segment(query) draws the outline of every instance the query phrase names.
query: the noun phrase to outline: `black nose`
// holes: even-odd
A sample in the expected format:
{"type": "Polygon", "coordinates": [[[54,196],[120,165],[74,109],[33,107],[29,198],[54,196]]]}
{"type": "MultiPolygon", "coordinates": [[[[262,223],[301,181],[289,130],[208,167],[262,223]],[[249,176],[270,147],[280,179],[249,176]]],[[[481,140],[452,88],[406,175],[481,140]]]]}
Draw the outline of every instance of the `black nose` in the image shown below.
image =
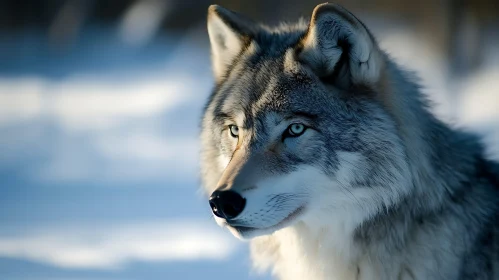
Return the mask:
{"type": "Polygon", "coordinates": [[[222,191],[216,190],[218,191],[214,191],[210,197],[209,202],[213,213],[217,216],[223,218],[230,219],[235,217],[241,213],[244,209],[246,200],[242,196],[235,192],[230,190],[222,191]]]}

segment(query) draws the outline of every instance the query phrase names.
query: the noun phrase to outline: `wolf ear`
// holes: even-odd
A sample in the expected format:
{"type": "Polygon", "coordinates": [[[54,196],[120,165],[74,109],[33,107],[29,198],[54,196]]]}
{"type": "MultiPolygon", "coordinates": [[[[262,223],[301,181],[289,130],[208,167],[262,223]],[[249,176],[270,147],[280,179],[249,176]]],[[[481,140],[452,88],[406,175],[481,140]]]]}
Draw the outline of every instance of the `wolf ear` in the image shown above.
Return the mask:
{"type": "Polygon", "coordinates": [[[208,10],[208,19],[207,24],[211,47],[213,72],[217,81],[220,81],[224,76],[228,68],[238,54],[242,51],[243,47],[251,41],[251,37],[253,33],[254,24],[245,18],[236,13],[216,5],[211,5],[208,10]]]}
{"type": "Polygon", "coordinates": [[[307,65],[321,78],[333,83],[338,86],[344,88],[361,85],[367,86],[374,85],[380,78],[381,69],[384,67],[384,58],[375,40],[365,26],[358,19],[345,9],[338,5],[325,3],[319,5],[314,9],[307,33],[301,42],[301,48],[299,48],[298,59],[303,63],[307,65]]]}

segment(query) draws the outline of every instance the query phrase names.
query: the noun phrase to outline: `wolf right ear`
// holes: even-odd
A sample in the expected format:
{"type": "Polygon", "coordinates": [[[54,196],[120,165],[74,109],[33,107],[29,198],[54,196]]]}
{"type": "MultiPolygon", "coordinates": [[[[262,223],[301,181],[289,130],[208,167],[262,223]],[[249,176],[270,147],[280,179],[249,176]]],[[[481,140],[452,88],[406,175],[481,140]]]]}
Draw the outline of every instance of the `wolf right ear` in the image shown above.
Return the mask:
{"type": "Polygon", "coordinates": [[[375,40],[364,25],[353,15],[341,6],[333,4],[326,3],[317,6],[314,10],[307,33],[301,42],[298,55],[298,59],[303,63],[311,68],[319,77],[329,81],[340,87],[345,88],[362,85],[367,86],[374,85],[380,78],[380,74],[384,65],[384,58],[375,40]]]}
{"type": "Polygon", "coordinates": [[[217,81],[220,81],[225,75],[228,68],[239,53],[243,50],[244,46],[249,44],[256,25],[247,19],[236,13],[216,5],[211,5],[208,10],[208,20],[207,24],[211,47],[213,72],[217,81]]]}

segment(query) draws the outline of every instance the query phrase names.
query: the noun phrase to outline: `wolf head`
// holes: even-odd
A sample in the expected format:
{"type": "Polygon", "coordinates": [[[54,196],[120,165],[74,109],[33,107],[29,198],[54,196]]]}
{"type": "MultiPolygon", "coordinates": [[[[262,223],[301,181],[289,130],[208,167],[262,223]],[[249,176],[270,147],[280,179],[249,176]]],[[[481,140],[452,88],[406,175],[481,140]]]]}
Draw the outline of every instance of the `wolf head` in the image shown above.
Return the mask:
{"type": "Polygon", "coordinates": [[[391,113],[390,84],[387,72],[388,60],[369,31],[357,18],[340,6],[329,4],[323,4],[316,7],[308,24],[304,22],[272,28],[257,24],[236,13],[214,5],[208,10],[208,26],[216,87],[207,104],[202,123],[202,172],[204,188],[210,197],[210,204],[218,224],[227,227],[236,237],[247,238],[268,234],[301,221],[305,223],[330,223],[334,220],[347,230],[356,227],[364,220],[389,207],[401,199],[408,191],[409,177],[405,148],[397,132],[397,124],[391,113]]]}

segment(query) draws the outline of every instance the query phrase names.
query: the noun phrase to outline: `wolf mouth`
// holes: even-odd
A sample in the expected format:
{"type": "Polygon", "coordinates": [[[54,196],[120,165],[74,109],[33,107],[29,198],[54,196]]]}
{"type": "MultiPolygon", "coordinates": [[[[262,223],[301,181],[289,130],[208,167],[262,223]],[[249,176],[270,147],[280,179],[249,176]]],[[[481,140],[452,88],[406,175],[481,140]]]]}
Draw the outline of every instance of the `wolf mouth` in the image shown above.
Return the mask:
{"type": "Polygon", "coordinates": [[[232,225],[228,222],[228,226],[232,227],[242,235],[249,232],[258,231],[272,231],[277,230],[282,228],[291,221],[298,216],[305,210],[305,206],[303,205],[302,205],[295,210],[282,220],[276,224],[272,226],[264,228],[249,227],[247,226],[232,225]]]}

